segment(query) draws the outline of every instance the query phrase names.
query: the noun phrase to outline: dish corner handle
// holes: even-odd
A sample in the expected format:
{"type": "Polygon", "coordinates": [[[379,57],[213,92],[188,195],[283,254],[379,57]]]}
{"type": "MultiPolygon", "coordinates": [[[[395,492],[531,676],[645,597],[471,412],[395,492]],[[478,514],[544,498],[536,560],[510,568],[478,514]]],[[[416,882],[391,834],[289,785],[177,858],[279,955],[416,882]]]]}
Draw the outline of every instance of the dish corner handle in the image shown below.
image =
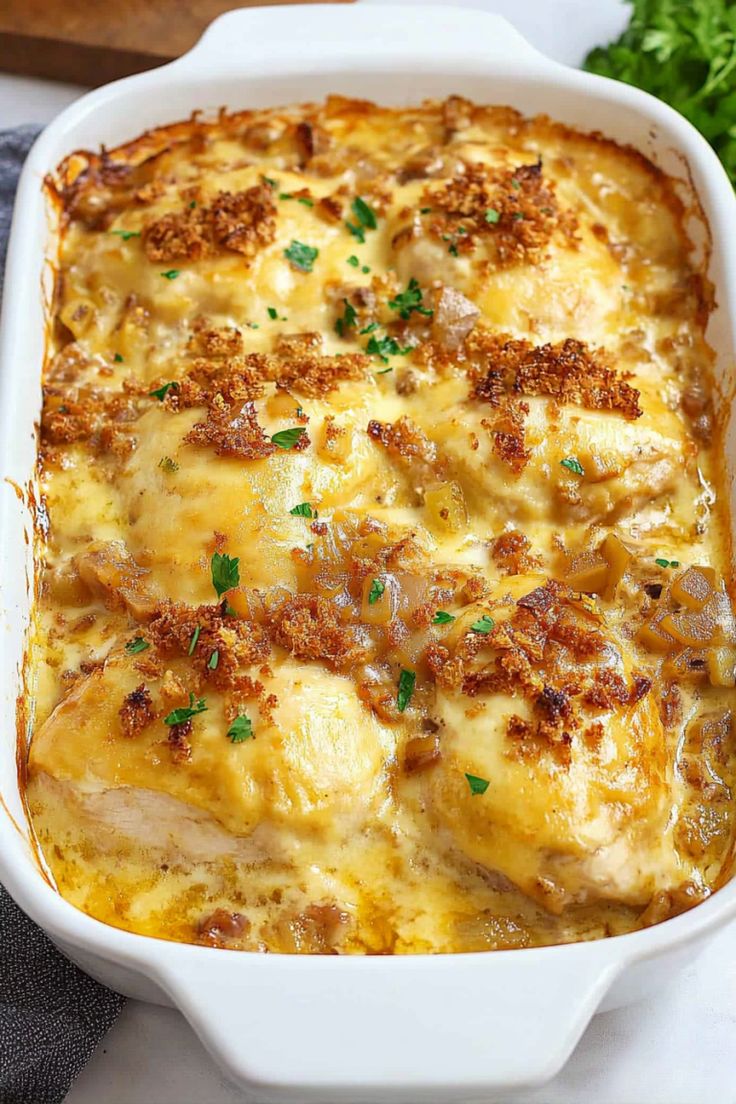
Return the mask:
{"type": "Polygon", "coordinates": [[[305,40],[318,43],[318,56],[324,62],[354,54],[357,48],[363,56],[376,52],[390,65],[394,46],[403,53],[407,41],[411,42],[412,51],[431,60],[441,56],[474,54],[488,61],[555,65],[541,53],[503,16],[483,10],[452,7],[447,4],[369,3],[346,4],[302,4],[234,9],[217,16],[189,52],[172,64],[196,68],[217,61],[241,66],[247,72],[248,63],[263,57],[264,44],[277,43],[281,65],[293,55],[302,59],[305,40]]]}
{"type": "Polygon", "coordinates": [[[613,958],[590,945],[478,954],[368,959],[257,955],[241,952],[216,951],[186,970],[159,979],[225,1073],[244,1090],[260,1090],[265,1099],[297,1101],[318,1090],[320,1101],[342,1101],[358,1094],[363,1101],[384,1101],[391,1092],[403,1100],[441,1089],[446,1104],[472,1094],[508,1091],[544,1084],[563,1067],[619,971],[613,958]]]}

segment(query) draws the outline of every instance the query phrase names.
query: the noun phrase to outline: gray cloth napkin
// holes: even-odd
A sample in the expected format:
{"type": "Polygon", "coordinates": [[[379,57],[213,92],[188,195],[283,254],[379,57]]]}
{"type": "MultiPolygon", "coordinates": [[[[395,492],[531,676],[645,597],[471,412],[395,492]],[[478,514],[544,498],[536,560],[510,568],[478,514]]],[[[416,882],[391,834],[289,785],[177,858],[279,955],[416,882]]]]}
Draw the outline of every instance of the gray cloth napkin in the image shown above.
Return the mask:
{"type": "MultiPolygon", "coordinates": [[[[72,1082],[116,1018],[125,999],[92,980],[59,953],[41,930],[27,918],[0,886],[0,1104],[61,1104],[72,1082]]],[[[19,173],[27,153],[39,129],[35,127],[27,126],[0,132],[0,293],[13,203],[19,173]]]]}

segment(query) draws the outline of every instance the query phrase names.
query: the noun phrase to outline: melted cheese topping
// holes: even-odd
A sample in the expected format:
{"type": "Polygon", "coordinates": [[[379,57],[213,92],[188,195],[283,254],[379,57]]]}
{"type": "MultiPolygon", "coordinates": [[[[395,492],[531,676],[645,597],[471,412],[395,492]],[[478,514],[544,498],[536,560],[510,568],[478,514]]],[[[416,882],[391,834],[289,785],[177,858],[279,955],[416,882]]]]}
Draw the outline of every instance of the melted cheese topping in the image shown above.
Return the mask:
{"type": "Polygon", "coordinates": [[[324,106],[246,113],[163,128],[108,154],[77,153],[60,166],[56,186],[64,223],[42,430],[41,483],[49,517],[34,661],[36,721],[28,765],[28,801],[40,845],[61,893],[93,916],[138,933],[247,949],[353,953],[487,950],[601,937],[661,920],[703,899],[725,874],[734,835],[731,718],[736,650],[726,591],[726,534],[708,395],[712,354],[702,335],[709,308],[671,182],[634,151],[502,108],[479,107],[455,98],[399,111],[332,97],[324,106]]]}

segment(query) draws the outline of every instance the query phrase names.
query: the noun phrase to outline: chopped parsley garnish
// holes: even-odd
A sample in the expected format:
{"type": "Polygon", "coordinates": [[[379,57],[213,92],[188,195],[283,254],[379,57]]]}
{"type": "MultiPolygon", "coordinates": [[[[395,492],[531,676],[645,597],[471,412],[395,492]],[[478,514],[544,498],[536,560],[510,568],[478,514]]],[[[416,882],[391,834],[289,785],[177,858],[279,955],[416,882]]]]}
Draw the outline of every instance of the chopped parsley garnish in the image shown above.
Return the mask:
{"type": "Polygon", "coordinates": [[[279,198],[281,200],[289,200],[296,199],[300,203],[308,207],[314,207],[314,202],[311,198],[302,196],[295,196],[290,193],[280,193],[279,198]]]}
{"type": "Polygon", "coordinates": [[[676,568],[680,566],[680,562],[676,560],[670,560],[663,558],[656,558],[655,563],[659,566],[663,568],[675,567],[676,568]]]}
{"type": "Polygon", "coordinates": [[[520,221],[524,219],[524,213],[522,212],[517,212],[513,213],[512,218],[515,221],[520,221]]]}
{"type": "Polygon", "coordinates": [[[368,265],[363,265],[361,269],[362,273],[366,274],[370,273],[371,269],[368,265]]]}
{"type": "Polygon", "coordinates": [[[579,476],[584,476],[584,470],[579,460],[575,457],[569,457],[560,461],[561,466],[579,476]]]}
{"type": "Polygon", "coordinates": [[[188,649],[188,656],[192,656],[196,647],[200,634],[201,630],[201,626],[197,625],[191,637],[188,649]]]}
{"type": "Polygon", "coordinates": [[[352,255],[347,258],[347,263],[352,266],[357,268],[361,265],[359,259],[356,255],[352,255]]]}
{"type": "Polygon", "coordinates": [[[234,720],[227,732],[227,736],[233,744],[243,742],[253,737],[252,724],[251,720],[245,714],[240,714],[234,720]]]}
{"type": "Polygon", "coordinates": [[[411,351],[410,347],[401,348],[395,339],[389,336],[378,338],[372,335],[366,347],[366,352],[372,355],[377,355],[387,364],[389,355],[405,355],[411,351]]]}
{"type": "Polygon", "coordinates": [[[307,502],[303,502],[294,507],[289,511],[291,515],[300,517],[311,518],[315,515],[312,509],[311,504],[307,502]]]}
{"type": "Polygon", "coordinates": [[[375,375],[379,375],[386,374],[393,371],[393,368],[394,367],[390,366],[377,371],[376,371],[375,375]]]}
{"type": "Polygon", "coordinates": [[[488,614],[483,614],[482,617],[471,625],[471,630],[477,633],[483,634],[485,635],[491,632],[495,626],[494,620],[488,614]]]}
{"type": "Polygon", "coordinates": [[[343,299],[344,308],[344,312],[342,316],[336,320],[335,329],[339,336],[344,337],[347,329],[355,327],[357,320],[357,312],[347,299],[343,299]]]}
{"type": "Polygon", "coordinates": [[[441,610],[437,610],[431,624],[440,625],[448,624],[455,620],[455,615],[453,615],[448,612],[441,610]]]}
{"type": "Polygon", "coordinates": [[[150,391],[148,396],[157,398],[162,402],[170,389],[179,389],[179,383],[175,381],[171,381],[164,384],[159,388],[150,391]]]}
{"type": "Polygon", "coordinates": [[[379,322],[372,322],[360,331],[359,330],[360,335],[367,335],[372,333],[376,331],[379,327],[379,322]]]}
{"type": "Polygon", "coordinates": [[[473,796],[485,794],[490,784],[489,780],[468,773],[464,773],[469,786],[470,791],[473,796]]]}
{"type": "Polygon", "coordinates": [[[217,668],[219,661],[219,650],[215,649],[211,654],[208,661],[207,665],[208,669],[213,670],[217,668]]]}
{"type": "Polygon", "coordinates": [[[458,252],[457,246],[453,241],[448,248],[448,252],[451,256],[458,257],[458,252]]]}
{"type": "Polygon", "coordinates": [[[500,214],[498,210],[494,208],[488,208],[485,212],[485,221],[490,224],[495,224],[499,222],[500,218],[500,214]]]}
{"type": "Polygon", "coordinates": [[[428,207],[424,207],[420,208],[420,214],[423,214],[430,213],[432,209],[431,207],[427,206],[428,207]]]}
{"type": "Polygon", "coordinates": [[[414,691],[416,680],[416,672],[405,669],[401,669],[399,678],[397,698],[397,707],[400,712],[404,712],[410,701],[414,691]]]}
{"type": "Polygon", "coordinates": [[[371,583],[368,595],[368,601],[369,605],[374,605],[381,598],[385,591],[385,584],[380,579],[374,578],[371,583]]]}
{"type": "Polygon", "coordinates": [[[306,431],[304,427],[294,427],[274,433],[271,438],[272,443],[281,449],[286,450],[292,449],[298,442],[302,436],[306,431]]]}
{"type": "Polygon", "coordinates": [[[296,269],[305,273],[311,273],[314,263],[319,253],[319,249],[300,242],[293,239],[288,248],[284,251],[284,255],[296,269]]]}
{"type": "Polygon", "coordinates": [[[275,189],[278,187],[278,183],[275,179],[268,177],[264,175],[262,178],[267,185],[273,189],[275,189]]]}
{"type": "Polygon", "coordinates": [[[239,557],[232,558],[226,554],[222,554],[215,552],[211,560],[211,576],[213,586],[219,599],[227,591],[239,585],[239,557]]]}
{"type": "Polygon", "coordinates": [[[161,276],[169,280],[173,280],[177,278],[180,274],[181,270],[175,269],[171,269],[160,273],[161,276]]]}
{"type": "Polygon", "coordinates": [[[415,278],[411,278],[406,291],[399,294],[393,299],[388,301],[388,305],[390,309],[398,311],[400,319],[408,320],[413,312],[429,317],[433,315],[433,310],[423,306],[423,294],[419,283],[415,278]]]}
{"type": "Polygon", "coordinates": [[[197,206],[197,201],[195,200],[191,200],[189,204],[189,208],[194,210],[197,206]]]}
{"type": "Polygon", "coordinates": [[[195,703],[194,694],[190,691],[189,700],[189,706],[176,708],[164,718],[164,723],[171,726],[183,724],[190,720],[198,714],[208,710],[204,699],[200,698],[195,703]]]}
{"type": "Polygon", "coordinates": [[[158,466],[168,473],[174,473],[179,470],[179,464],[168,456],[163,456],[159,462],[158,466]]]}
{"type": "Polygon", "coordinates": [[[351,206],[357,225],[346,221],[346,226],[350,233],[357,238],[359,242],[365,243],[365,230],[375,230],[377,227],[377,222],[375,214],[366,202],[360,197],[356,197],[353,201],[351,206]]]}
{"type": "Polygon", "coordinates": [[[272,320],[276,320],[278,317],[278,313],[277,309],[272,307],[268,307],[267,310],[269,316],[272,320]]]}
{"type": "Polygon", "coordinates": [[[124,359],[121,354],[120,354],[116,352],[113,359],[115,363],[123,363],[124,359]]]}
{"type": "Polygon", "coordinates": [[[110,231],[111,233],[120,237],[123,241],[127,241],[133,238],[140,237],[142,232],[138,231],[133,231],[121,229],[115,229],[110,231]]]}
{"type": "Polygon", "coordinates": [[[125,648],[126,653],[130,655],[141,653],[150,647],[149,643],[141,637],[139,636],[126,643],[125,648]]]}

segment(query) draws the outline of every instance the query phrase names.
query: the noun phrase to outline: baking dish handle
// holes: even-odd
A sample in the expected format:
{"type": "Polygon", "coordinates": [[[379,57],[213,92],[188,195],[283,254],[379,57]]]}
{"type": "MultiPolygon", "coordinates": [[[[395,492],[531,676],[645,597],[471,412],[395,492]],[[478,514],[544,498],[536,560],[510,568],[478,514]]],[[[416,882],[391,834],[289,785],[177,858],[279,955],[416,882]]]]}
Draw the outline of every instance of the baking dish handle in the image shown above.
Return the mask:
{"type": "Polygon", "coordinates": [[[234,67],[246,74],[275,63],[263,44],[277,42],[278,70],[281,75],[288,69],[288,59],[292,53],[302,74],[305,66],[304,53],[308,43],[315,43],[315,68],[335,68],[335,63],[344,62],[349,68],[355,60],[370,56],[378,66],[390,70],[394,53],[405,61],[409,41],[412,53],[436,63],[453,55],[511,66],[525,60],[555,65],[536,50],[504,17],[482,10],[458,8],[446,5],[358,4],[332,4],[285,5],[233,10],[217,17],[190,51],[166,69],[182,66],[193,69],[215,63],[229,70],[234,67]]]}
{"type": "Polygon", "coordinates": [[[586,944],[480,954],[379,957],[258,955],[244,952],[204,951],[191,958],[185,973],[161,972],[159,980],[214,1057],[241,1088],[253,1092],[259,1101],[369,1101],[467,1100],[469,1095],[543,1084],[562,1068],[620,968],[608,944],[586,944]]]}

